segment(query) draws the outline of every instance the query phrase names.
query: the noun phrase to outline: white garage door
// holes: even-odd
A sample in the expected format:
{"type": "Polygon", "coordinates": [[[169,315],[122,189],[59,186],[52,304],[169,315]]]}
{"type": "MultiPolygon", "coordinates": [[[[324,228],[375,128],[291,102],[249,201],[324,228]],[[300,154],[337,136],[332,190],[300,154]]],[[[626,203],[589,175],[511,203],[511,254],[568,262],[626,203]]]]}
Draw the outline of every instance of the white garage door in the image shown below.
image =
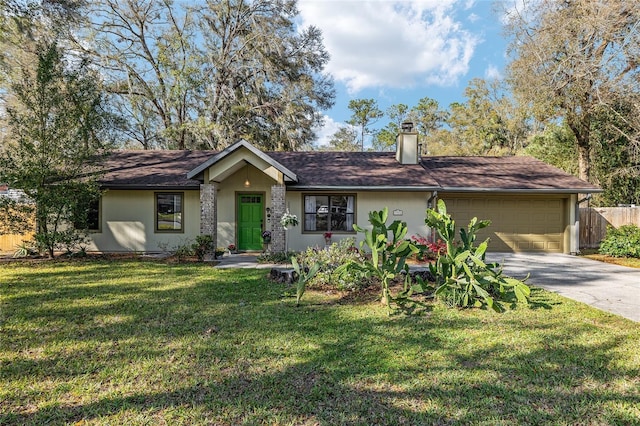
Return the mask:
{"type": "Polygon", "coordinates": [[[564,215],[566,198],[541,198],[518,196],[487,196],[452,194],[440,194],[440,198],[444,200],[447,206],[448,213],[452,215],[458,228],[467,226],[472,217],[476,217],[480,220],[488,219],[492,222],[490,226],[480,231],[477,243],[481,242],[488,236],[491,240],[489,246],[490,251],[505,251],[516,252],[520,251],[563,252],[565,223],[564,215]]]}

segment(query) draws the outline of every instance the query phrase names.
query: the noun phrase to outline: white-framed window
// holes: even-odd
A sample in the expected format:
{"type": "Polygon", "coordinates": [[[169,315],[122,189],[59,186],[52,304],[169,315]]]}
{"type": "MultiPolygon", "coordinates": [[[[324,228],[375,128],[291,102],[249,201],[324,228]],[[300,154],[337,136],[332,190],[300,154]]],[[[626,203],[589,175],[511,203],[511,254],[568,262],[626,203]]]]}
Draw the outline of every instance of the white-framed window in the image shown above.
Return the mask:
{"type": "Polygon", "coordinates": [[[312,233],[315,232],[330,232],[355,233],[353,226],[355,222],[355,203],[356,199],[355,195],[335,194],[307,194],[303,196],[304,202],[304,218],[303,231],[312,233]]]}

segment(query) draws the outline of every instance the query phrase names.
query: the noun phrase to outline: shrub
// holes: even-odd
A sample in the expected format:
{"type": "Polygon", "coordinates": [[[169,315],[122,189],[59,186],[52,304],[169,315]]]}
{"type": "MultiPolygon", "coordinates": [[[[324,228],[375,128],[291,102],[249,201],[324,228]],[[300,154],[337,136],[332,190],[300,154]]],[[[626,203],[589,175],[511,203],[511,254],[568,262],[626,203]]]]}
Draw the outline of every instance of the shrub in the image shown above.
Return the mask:
{"type": "MultiPolygon", "coordinates": [[[[210,254],[213,249],[213,237],[210,235],[200,235],[196,237],[196,241],[191,246],[192,250],[200,262],[204,261],[204,257],[208,254],[210,254]]],[[[217,249],[216,252],[217,255],[217,249]]]]}
{"type": "Polygon", "coordinates": [[[516,299],[520,302],[527,303],[530,293],[529,287],[522,281],[504,276],[499,263],[485,263],[485,255],[488,245],[489,239],[476,246],[477,231],[490,225],[490,221],[479,221],[474,217],[466,228],[459,229],[460,243],[455,245],[456,229],[455,222],[447,212],[444,200],[438,200],[437,210],[428,209],[425,221],[428,227],[435,228],[446,244],[446,251],[439,255],[435,264],[430,265],[430,271],[436,278],[437,289],[435,293],[436,297],[453,307],[488,307],[500,312],[503,308],[501,302],[516,299]]]}
{"type": "Polygon", "coordinates": [[[599,251],[600,253],[616,257],[629,257],[640,258],[640,228],[635,225],[624,225],[617,228],[610,226],[607,227],[607,233],[605,238],[601,243],[599,251]]]}
{"type": "Polygon", "coordinates": [[[440,239],[435,242],[431,241],[425,237],[419,234],[411,236],[410,238],[413,243],[419,250],[416,255],[416,259],[420,261],[424,261],[435,260],[440,255],[446,253],[446,243],[440,239]]]}
{"type": "Polygon", "coordinates": [[[307,283],[307,287],[312,288],[323,288],[330,287],[340,290],[353,290],[366,287],[370,284],[370,280],[367,275],[357,271],[351,270],[343,274],[338,274],[334,271],[340,266],[352,262],[361,263],[365,260],[365,256],[355,247],[355,238],[346,238],[332,244],[326,248],[311,247],[296,256],[297,260],[300,264],[311,265],[317,262],[322,265],[319,270],[311,280],[307,283]]]}

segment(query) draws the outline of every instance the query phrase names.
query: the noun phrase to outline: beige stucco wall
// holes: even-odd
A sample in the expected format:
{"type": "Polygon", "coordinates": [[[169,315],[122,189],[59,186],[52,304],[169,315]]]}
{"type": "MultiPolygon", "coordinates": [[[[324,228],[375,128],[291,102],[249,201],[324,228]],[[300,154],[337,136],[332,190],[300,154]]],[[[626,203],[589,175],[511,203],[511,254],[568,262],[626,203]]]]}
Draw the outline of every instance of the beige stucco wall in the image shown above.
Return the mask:
{"type": "Polygon", "coordinates": [[[170,249],[194,240],[195,236],[199,235],[200,213],[199,190],[179,191],[130,190],[109,190],[103,196],[101,206],[101,230],[90,235],[92,241],[87,250],[109,252],[161,252],[163,244],[170,249]],[[184,192],[184,233],[159,233],[154,230],[155,198],[155,192],[184,192]]]}
{"type": "MultiPolygon", "coordinates": [[[[409,228],[407,237],[418,234],[425,236],[429,236],[429,231],[424,223],[425,213],[427,206],[427,201],[432,194],[429,192],[337,192],[347,194],[356,194],[356,223],[362,227],[370,226],[368,220],[369,211],[381,210],[386,206],[389,211],[389,218],[388,223],[398,220],[406,222],[409,228]],[[393,211],[398,209],[395,216],[393,211]]],[[[303,192],[287,191],[287,206],[292,214],[296,214],[300,221],[299,225],[287,231],[287,239],[288,249],[298,251],[310,247],[324,245],[323,233],[303,233],[303,192]]],[[[356,237],[357,242],[362,240],[362,234],[334,233],[332,237],[333,242],[350,237],[356,237]]]]}

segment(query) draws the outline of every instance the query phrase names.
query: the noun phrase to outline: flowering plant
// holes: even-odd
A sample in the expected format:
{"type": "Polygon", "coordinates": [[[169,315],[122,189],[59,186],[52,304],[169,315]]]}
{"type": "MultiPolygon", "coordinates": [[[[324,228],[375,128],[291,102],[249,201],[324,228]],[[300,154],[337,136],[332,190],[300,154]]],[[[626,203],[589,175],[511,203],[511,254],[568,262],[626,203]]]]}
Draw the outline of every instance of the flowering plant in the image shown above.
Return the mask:
{"type": "Polygon", "coordinates": [[[236,248],[235,244],[229,244],[231,245],[227,245],[229,246],[227,247],[229,251],[233,251],[232,252],[236,250],[236,248]]]}
{"type": "Polygon", "coordinates": [[[326,232],[323,234],[325,239],[330,239],[332,236],[332,232],[326,232]]]}
{"type": "Polygon", "coordinates": [[[271,237],[271,231],[267,230],[266,230],[262,232],[261,237],[264,239],[270,239],[271,237]]]}
{"type": "Polygon", "coordinates": [[[290,214],[288,210],[283,214],[283,215],[280,221],[281,224],[285,230],[287,230],[289,226],[295,226],[299,224],[298,219],[296,215],[292,214],[290,214]]]}

